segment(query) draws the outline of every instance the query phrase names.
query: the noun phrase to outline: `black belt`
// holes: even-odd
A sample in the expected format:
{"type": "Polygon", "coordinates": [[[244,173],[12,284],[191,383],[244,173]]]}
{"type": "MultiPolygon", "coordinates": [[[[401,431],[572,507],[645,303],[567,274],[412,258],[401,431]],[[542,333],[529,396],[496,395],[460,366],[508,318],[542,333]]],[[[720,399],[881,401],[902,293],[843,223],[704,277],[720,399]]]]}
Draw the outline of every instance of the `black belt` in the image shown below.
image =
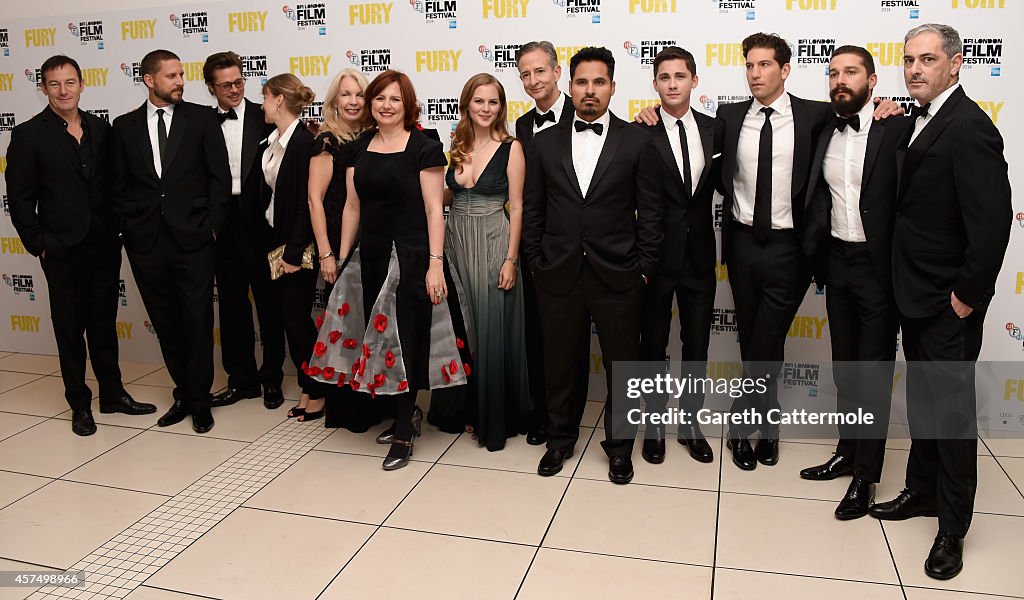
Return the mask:
{"type": "Polygon", "coordinates": [[[831,243],[832,245],[846,249],[863,249],[867,247],[867,242],[856,242],[846,241],[831,235],[831,243]]]}

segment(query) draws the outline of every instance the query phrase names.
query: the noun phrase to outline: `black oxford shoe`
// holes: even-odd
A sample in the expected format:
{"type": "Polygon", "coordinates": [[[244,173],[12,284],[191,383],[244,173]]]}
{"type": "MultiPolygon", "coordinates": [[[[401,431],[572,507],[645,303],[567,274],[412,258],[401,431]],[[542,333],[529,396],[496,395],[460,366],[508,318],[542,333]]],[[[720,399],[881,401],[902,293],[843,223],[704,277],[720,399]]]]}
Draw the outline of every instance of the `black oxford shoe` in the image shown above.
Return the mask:
{"type": "Polygon", "coordinates": [[[771,434],[758,440],[755,452],[757,461],[766,466],[773,466],[778,463],[779,455],[779,443],[778,434],[771,434]]]}
{"type": "Polygon", "coordinates": [[[924,494],[905,489],[894,499],[887,502],[874,504],[869,508],[869,513],[872,517],[882,520],[889,520],[898,521],[921,516],[936,517],[937,512],[934,498],[925,498],[924,494]]]}
{"type": "Polygon", "coordinates": [[[546,432],[540,429],[530,430],[527,435],[527,443],[534,446],[541,445],[547,442],[547,437],[546,432]]]}
{"type": "Polygon", "coordinates": [[[947,580],[957,576],[963,570],[963,552],[964,538],[940,531],[936,537],[927,559],[924,565],[925,573],[930,577],[941,580],[947,580]]]}
{"type": "Polygon", "coordinates": [[[195,432],[201,434],[209,432],[214,427],[214,420],[210,408],[205,406],[203,407],[194,409],[192,412],[192,427],[195,432]]]}
{"type": "Polygon", "coordinates": [[[644,439],[641,453],[644,460],[652,464],[659,464],[664,462],[666,449],[664,427],[652,426],[652,430],[645,434],[652,436],[644,439]]]}
{"type": "Polygon", "coordinates": [[[109,400],[100,399],[99,405],[101,413],[105,414],[116,413],[121,413],[131,415],[142,415],[155,413],[157,409],[155,405],[146,403],[137,403],[127,392],[123,392],[119,397],[109,400]]]}
{"type": "Polygon", "coordinates": [[[265,408],[273,410],[281,406],[284,401],[283,390],[278,386],[265,386],[263,388],[263,403],[265,408]]]}
{"type": "Polygon", "coordinates": [[[757,464],[753,448],[752,448],[748,439],[744,438],[737,438],[727,440],[727,448],[732,451],[732,460],[734,464],[743,470],[751,471],[755,469],[757,464]]]}
{"type": "Polygon", "coordinates": [[[94,434],[97,429],[90,409],[76,409],[72,411],[72,430],[76,435],[83,436],[88,436],[94,434]]]}
{"type": "Polygon", "coordinates": [[[819,481],[832,480],[842,476],[853,475],[853,469],[852,460],[848,457],[838,454],[834,454],[831,458],[823,464],[810,467],[800,470],[800,476],[802,479],[819,481]]]}
{"type": "Polygon", "coordinates": [[[873,500],[875,491],[875,484],[866,481],[858,477],[854,477],[845,495],[835,510],[835,515],[838,520],[850,520],[859,518],[867,515],[870,505],[873,500]]]}
{"type": "Polygon", "coordinates": [[[210,407],[220,407],[232,405],[243,399],[249,399],[256,398],[261,396],[261,391],[259,386],[254,387],[238,388],[227,388],[215,394],[210,402],[210,407]]]}
{"type": "Polygon", "coordinates": [[[701,431],[698,427],[691,427],[679,432],[678,442],[686,446],[691,457],[695,460],[702,463],[712,463],[714,457],[712,449],[701,431]]]}
{"type": "Polygon", "coordinates": [[[176,399],[169,410],[162,416],[158,420],[157,425],[160,427],[167,427],[178,423],[185,419],[190,414],[190,410],[186,407],[182,401],[176,399]]]}
{"type": "Polygon", "coordinates": [[[634,476],[633,468],[630,456],[614,456],[609,458],[609,480],[616,484],[626,484],[630,483],[634,476]]]}
{"type": "Polygon", "coordinates": [[[542,476],[553,476],[561,471],[565,461],[573,455],[573,448],[566,448],[564,449],[550,449],[546,451],[539,463],[537,473],[542,476]]]}

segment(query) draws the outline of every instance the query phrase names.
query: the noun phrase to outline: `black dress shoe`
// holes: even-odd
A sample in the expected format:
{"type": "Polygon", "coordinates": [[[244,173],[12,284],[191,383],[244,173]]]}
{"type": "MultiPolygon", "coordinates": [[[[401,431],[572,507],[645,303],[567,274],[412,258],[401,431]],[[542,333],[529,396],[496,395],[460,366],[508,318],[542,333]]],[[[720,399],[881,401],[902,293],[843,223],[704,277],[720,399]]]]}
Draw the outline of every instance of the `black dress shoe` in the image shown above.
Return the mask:
{"type": "Polygon", "coordinates": [[[755,449],[755,452],[757,461],[766,466],[773,466],[778,463],[779,455],[779,444],[778,433],[774,434],[769,434],[759,439],[755,449]]]}
{"type": "Polygon", "coordinates": [[[192,411],[192,427],[195,432],[201,434],[209,432],[214,427],[214,420],[210,408],[206,407],[200,407],[202,408],[197,408],[192,411]]]}
{"type": "Polygon", "coordinates": [[[564,462],[573,455],[573,448],[566,448],[564,449],[548,449],[543,456],[538,465],[538,475],[545,476],[554,476],[562,470],[564,462]]]}
{"type": "Polygon", "coordinates": [[[757,463],[753,449],[750,444],[749,440],[745,438],[738,438],[734,439],[730,438],[727,442],[727,448],[732,450],[732,460],[734,464],[743,470],[754,470],[757,463]]]}
{"type": "MultiPolygon", "coordinates": [[[[609,480],[614,483],[619,484],[629,484],[633,478],[634,472],[630,456],[615,456],[610,458],[609,463],[609,480]]],[[[663,439],[661,444],[664,445],[663,439]]]]}
{"type": "Polygon", "coordinates": [[[545,431],[541,430],[530,430],[527,435],[527,444],[535,446],[544,444],[547,440],[547,436],[545,431]]]}
{"type": "Polygon", "coordinates": [[[88,436],[94,434],[97,429],[90,409],[76,409],[72,411],[72,430],[76,435],[83,436],[88,436]]]}
{"type": "Polygon", "coordinates": [[[178,423],[185,419],[190,414],[190,410],[184,405],[183,401],[176,399],[169,410],[162,416],[158,420],[157,425],[160,427],[167,427],[178,423]]]}
{"type": "Polygon", "coordinates": [[[210,407],[220,407],[232,405],[240,400],[260,397],[261,393],[259,386],[254,387],[238,388],[227,388],[213,395],[212,399],[210,403],[210,407]]]}
{"type": "Polygon", "coordinates": [[[800,471],[800,477],[807,480],[811,480],[822,481],[835,479],[839,477],[853,474],[853,469],[852,460],[848,457],[838,454],[833,454],[832,458],[823,464],[805,468],[800,471]]]}
{"type": "Polygon", "coordinates": [[[122,413],[130,415],[142,415],[155,413],[157,409],[155,405],[146,403],[137,403],[127,392],[123,392],[119,397],[109,400],[105,400],[101,398],[99,404],[101,413],[105,414],[116,413],[122,413]]]}
{"type": "Polygon", "coordinates": [[[713,462],[713,450],[701,431],[697,426],[679,430],[678,442],[687,447],[690,455],[693,459],[703,463],[709,463],[713,462]]]}
{"type": "Polygon", "coordinates": [[[868,512],[872,517],[882,520],[892,520],[897,521],[920,516],[937,517],[937,512],[934,498],[925,498],[922,493],[914,492],[909,489],[904,489],[896,498],[890,501],[871,505],[868,512]]]}
{"type": "Polygon", "coordinates": [[[281,406],[284,401],[283,390],[278,386],[269,386],[263,385],[263,403],[265,408],[273,410],[281,406]]]}
{"type": "Polygon", "coordinates": [[[924,566],[925,572],[929,577],[941,580],[948,580],[958,575],[963,570],[963,550],[964,538],[939,531],[934,542],[924,566]]]}
{"type": "Polygon", "coordinates": [[[869,508],[874,497],[875,489],[875,484],[866,481],[858,477],[854,477],[845,495],[835,510],[835,515],[838,520],[850,520],[859,518],[868,514],[869,508]]]}
{"type": "Polygon", "coordinates": [[[652,431],[646,432],[650,437],[645,437],[642,447],[642,456],[647,463],[656,464],[664,463],[666,450],[664,428],[659,426],[652,426],[652,431]]]}

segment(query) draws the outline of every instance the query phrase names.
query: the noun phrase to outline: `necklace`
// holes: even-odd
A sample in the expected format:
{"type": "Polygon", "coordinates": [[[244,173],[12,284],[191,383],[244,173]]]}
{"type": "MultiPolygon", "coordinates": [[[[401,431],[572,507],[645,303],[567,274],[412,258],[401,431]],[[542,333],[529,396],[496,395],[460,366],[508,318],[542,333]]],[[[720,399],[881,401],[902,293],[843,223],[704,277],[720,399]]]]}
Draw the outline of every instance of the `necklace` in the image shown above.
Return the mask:
{"type": "Polygon", "coordinates": [[[488,138],[487,142],[486,142],[481,146],[468,154],[471,157],[475,157],[479,152],[488,147],[493,140],[493,138],[488,138]]]}

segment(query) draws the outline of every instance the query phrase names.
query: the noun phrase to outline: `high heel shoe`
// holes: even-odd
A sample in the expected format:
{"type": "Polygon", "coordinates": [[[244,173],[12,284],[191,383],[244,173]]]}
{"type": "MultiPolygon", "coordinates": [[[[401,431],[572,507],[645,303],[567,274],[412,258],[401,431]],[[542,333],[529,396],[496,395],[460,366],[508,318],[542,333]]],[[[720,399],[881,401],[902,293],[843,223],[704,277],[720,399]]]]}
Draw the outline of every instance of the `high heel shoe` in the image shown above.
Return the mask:
{"type": "Polygon", "coordinates": [[[422,424],[424,417],[422,410],[418,406],[414,406],[414,407],[411,419],[414,435],[418,437],[421,436],[422,424]]]}
{"type": "Polygon", "coordinates": [[[396,439],[393,439],[391,448],[388,454],[384,459],[382,465],[383,470],[390,471],[399,469],[408,465],[410,459],[413,454],[413,442],[396,439]]]}
{"type": "Polygon", "coordinates": [[[296,421],[303,423],[316,420],[322,418],[326,410],[322,409],[314,412],[309,412],[305,411],[300,415],[302,419],[296,421]]]}
{"type": "Polygon", "coordinates": [[[297,407],[290,408],[286,415],[289,419],[298,417],[306,414],[305,408],[301,408],[297,407]]]}
{"type": "Polygon", "coordinates": [[[376,443],[381,444],[388,444],[392,443],[396,429],[396,424],[392,423],[391,425],[379,434],[376,438],[376,443]]]}

